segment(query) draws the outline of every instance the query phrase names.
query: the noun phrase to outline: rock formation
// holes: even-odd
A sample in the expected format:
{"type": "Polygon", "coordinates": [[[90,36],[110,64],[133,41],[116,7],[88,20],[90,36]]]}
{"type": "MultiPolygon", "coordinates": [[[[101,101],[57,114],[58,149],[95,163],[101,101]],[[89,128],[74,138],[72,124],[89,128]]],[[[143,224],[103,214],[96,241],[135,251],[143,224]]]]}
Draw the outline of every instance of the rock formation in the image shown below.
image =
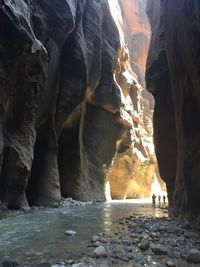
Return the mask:
{"type": "MultiPolygon", "coordinates": [[[[144,68],[145,54],[149,32],[148,26],[144,22],[144,9],[138,16],[139,6],[144,5],[139,1],[133,1],[135,10],[134,25],[128,20],[125,28],[114,14],[111,5],[115,4],[121,14],[120,7],[118,1],[74,0],[31,0],[0,0],[0,21],[1,25],[0,38],[0,187],[0,201],[9,208],[21,208],[26,209],[31,205],[57,206],[62,196],[83,200],[96,199],[105,200],[104,188],[110,166],[114,166],[111,170],[113,178],[118,165],[123,164],[123,171],[128,170],[129,191],[123,189],[127,197],[147,196],[150,192],[150,187],[156,167],[156,161],[152,146],[152,133],[151,120],[153,104],[151,98],[138,83],[137,77],[131,68],[132,66],[142,83],[144,68]],[[134,37],[130,44],[137,48],[130,51],[134,55],[129,58],[124,36],[124,29],[134,37]],[[135,194],[139,187],[145,187],[146,192],[135,194]],[[141,35],[143,40],[141,47],[134,44],[139,42],[141,35]],[[137,61],[139,54],[141,60],[137,61]]],[[[128,1],[119,1],[126,17],[130,18],[128,1]]],[[[126,175],[120,179],[124,184],[127,179],[126,175]]]]}
{"type": "Polygon", "coordinates": [[[147,88],[155,96],[155,106],[154,121],[156,153],[157,155],[161,176],[166,182],[170,201],[175,215],[179,215],[185,213],[196,216],[200,214],[200,183],[199,175],[200,169],[199,165],[200,155],[199,151],[200,137],[200,130],[198,122],[198,118],[200,107],[199,97],[200,77],[199,73],[200,67],[199,59],[200,51],[200,23],[199,19],[200,9],[200,2],[195,0],[169,1],[167,0],[159,1],[148,0],[147,11],[151,25],[152,31],[151,43],[148,57],[146,74],[147,88]]]}
{"type": "Polygon", "coordinates": [[[106,1],[84,1],[57,0],[49,1],[1,0],[0,5],[0,21],[1,25],[0,38],[0,45],[1,127],[1,159],[0,200],[10,208],[28,208],[28,204],[58,206],[61,195],[65,196],[69,195],[83,200],[92,198],[104,199],[104,170],[110,163],[115,152],[116,142],[120,137],[123,131],[122,123],[116,123],[120,117],[120,110],[121,100],[119,90],[114,80],[113,74],[116,67],[119,44],[119,35],[106,1]]]}
{"type": "Polygon", "coordinates": [[[137,78],[142,87],[145,87],[144,75],[145,73],[147,53],[149,46],[151,32],[150,27],[146,13],[146,0],[119,0],[119,2],[122,12],[124,29],[123,29],[125,41],[126,41],[129,51],[130,59],[130,63],[133,71],[137,76],[137,78]]]}
{"type": "Polygon", "coordinates": [[[135,34],[139,31],[143,34],[149,34],[148,23],[147,17],[145,17],[145,5],[139,6],[140,1],[112,1],[110,3],[114,18],[119,30],[121,43],[121,47],[119,55],[119,70],[121,71],[116,72],[116,81],[121,89],[122,99],[122,105],[124,108],[124,112],[129,119],[130,123],[130,128],[125,132],[121,142],[118,142],[117,152],[108,176],[109,178],[112,198],[116,199],[149,197],[151,193],[151,185],[153,181],[157,164],[155,156],[152,136],[153,134],[152,124],[153,106],[154,105],[152,96],[139,84],[137,75],[135,73],[135,68],[132,63],[133,61],[139,71],[140,75],[144,80],[144,62],[140,61],[136,62],[135,58],[146,58],[148,50],[148,39],[147,37],[143,43],[142,39],[139,47],[132,42],[126,42],[127,37],[135,34]],[[130,11],[131,11],[138,16],[135,17],[130,16],[130,11]],[[134,50],[134,56],[129,52],[134,50]],[[141,47],[147,47],[141,51],[140,48],[141,47]]]}

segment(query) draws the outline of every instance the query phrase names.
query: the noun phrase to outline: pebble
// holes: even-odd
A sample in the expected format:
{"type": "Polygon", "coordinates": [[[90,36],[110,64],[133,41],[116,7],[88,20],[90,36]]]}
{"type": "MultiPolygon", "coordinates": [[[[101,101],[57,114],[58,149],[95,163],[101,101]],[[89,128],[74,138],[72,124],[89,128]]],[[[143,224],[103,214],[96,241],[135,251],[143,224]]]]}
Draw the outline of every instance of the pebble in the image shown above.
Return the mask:
{"type": "Polygon", "coordinates": [[[139,248],[142,250],[147,250],[149,247],[149,243],[150,243],[148,238],[143,238],[141,241],[140,245],[139,243],[139,248]]]}
{"type": "Polygon", "coordinates": [[[102,246],[98,246],[100,247],[97,247],[94,251],[95,256],[98,257],[106,257],[107,256],[107,252],[105,248],[102,246]]]}
{"type": "Polygon", "coordinates": [[[197,263],[195,264],[200,263],[200,251],[196,249],[191,249],[188,254],[187,260],[192,263],[197,263]]]}
{"type": "Polygon", "coordinates": [[[73,236],[77,234],[76,232],[72,230],[69,230],[65,232],[65,235],[73,236]]]}
{"type": "Polygon", "coordinates": [[[167,248],[165,246],[161,245],[153,245],[152,244],[151,249],[156,255],[162,255],[167,254],[167,248]]]}

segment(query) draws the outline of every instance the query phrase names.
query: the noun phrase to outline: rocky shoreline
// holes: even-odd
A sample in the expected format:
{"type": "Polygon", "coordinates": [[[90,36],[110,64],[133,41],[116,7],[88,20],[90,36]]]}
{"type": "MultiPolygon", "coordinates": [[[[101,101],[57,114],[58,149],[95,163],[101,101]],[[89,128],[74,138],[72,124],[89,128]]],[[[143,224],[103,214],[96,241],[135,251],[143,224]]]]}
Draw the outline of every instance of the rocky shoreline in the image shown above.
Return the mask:
{"type": "MultiPolygon", "coordinates": [[[[88,245],[85,249],[85,251],[80,251],[80,255],[84,256],[77,259],[63,259],[59,262],[55,262],[54,264],[45,262],[35,265],[23,265],[12,262],[2,263],[0,267],[13,267],[15,266],[22,267],[34,266],[43,267],[107,267],[112,266],[129,267],[139,267],[143,266],[154,267],[185,267],[200,266],[200,231],[197,229],[187,221],[175,218],[169,217],[167,213],[167,209],[156,207],[155,208],[158,212],[158,217],[132,215],[128,217],[125,217],[113,222],[116,226],[116,230],[112,233],[105,232],[101,233],[97,233],[88,241],[88,245]],[[165,215],[159,216],[159,212],[165,215]]],[[[65,199],[62,204],[63,206],[78,205],[94,205],[93,201],[85,203],[78,202],[71,199],[65,199]]],[[[71,240],[75,235],[79,235],[78,231],[76,232],[72,229],[66,229],[65,236],[71,240]]]]}

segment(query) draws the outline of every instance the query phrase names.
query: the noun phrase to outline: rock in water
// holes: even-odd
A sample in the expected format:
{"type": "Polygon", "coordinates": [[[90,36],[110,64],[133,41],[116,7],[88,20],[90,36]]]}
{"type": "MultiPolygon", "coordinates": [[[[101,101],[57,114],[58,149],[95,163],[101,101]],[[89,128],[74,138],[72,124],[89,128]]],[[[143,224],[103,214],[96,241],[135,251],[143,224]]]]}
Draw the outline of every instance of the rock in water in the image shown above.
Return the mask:
{"type": "Polygon", "coordinates": [[[72,230],[69,230],[65,232],[65,235],[72,236],[76,235],[77,233],[76,232],[72,230]]]}

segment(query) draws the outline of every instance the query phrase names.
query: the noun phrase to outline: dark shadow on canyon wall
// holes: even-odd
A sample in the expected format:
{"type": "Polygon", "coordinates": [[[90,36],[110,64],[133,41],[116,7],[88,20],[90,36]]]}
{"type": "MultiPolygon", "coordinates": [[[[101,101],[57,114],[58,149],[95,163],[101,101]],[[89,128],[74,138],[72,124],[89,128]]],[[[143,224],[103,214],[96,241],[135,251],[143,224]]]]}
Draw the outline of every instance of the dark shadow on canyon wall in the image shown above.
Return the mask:
{"type": "Polygon", "coordinates": [[[0,195],[1,202],[11,208],[28,208],[28,204],[58,206],[61,196],[72,196],[82,200],[93,199],[104,200],[105,166],[109,166],[116,150],[116,142],[121,136],[126,127],[121,123],[116,123],[120,114],[121,97],[113,75],[117,62],[117,53],[120,45],[119,34],[106,1],[65,1],[33,0],[29,4],[24,0],[9,1],[2,0],[0,7],[0,22],[1,26],[0,37],[0,151],[1,158],[0,195]]]}
{"type": "Polygon", "coordinates": [[[200,2],[195,0],[187,1],[170,1],[166,0],[162,1],[153,1],[149,0],[147,6],[147,10],[152,30],[152,35],[147,64],[146,76],[147,88],[155,97],[154,129],[155,133],[154,137],[155,141],[156,150],[161,176],[166,182],[170,201],[175,215],[186,213],[190,215],[198,216],[200,212],[200,181],[199,177],[200,169],[199,165],[200,159],[200,128],[198,120],[200,111],[200,94],[199,90],[200,86],[200,23],[199,19],[200,9],[200,2]]]}

